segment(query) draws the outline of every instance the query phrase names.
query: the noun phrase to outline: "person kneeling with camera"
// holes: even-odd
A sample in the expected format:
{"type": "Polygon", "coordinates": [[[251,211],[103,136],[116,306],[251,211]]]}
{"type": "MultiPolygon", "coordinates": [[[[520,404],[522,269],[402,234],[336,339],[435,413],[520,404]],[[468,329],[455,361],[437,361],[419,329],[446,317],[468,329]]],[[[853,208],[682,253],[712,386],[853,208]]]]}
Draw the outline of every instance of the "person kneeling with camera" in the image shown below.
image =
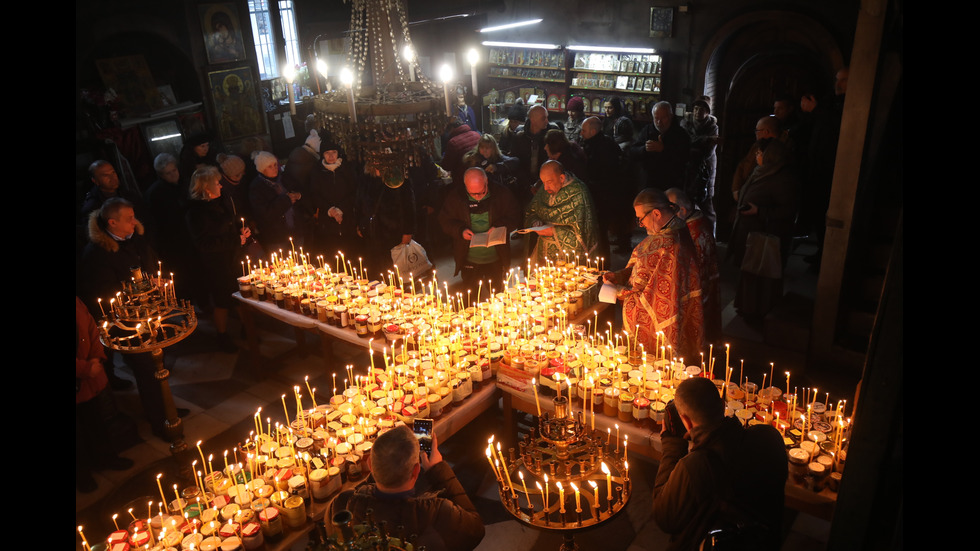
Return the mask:
{"type": "MultiPolygon", "coordinates": [[[[655,480],[653,514],[660,528],[671,535],[669,550],[695,549],[713,533],[717,538],[726,537],[731,548],[779,549],[784,499],[784,487],[788,474],[787,458],[782,438],[774,427],[762,424],[743,428],[737,419],[725,416],[725,404],[712,381],[703,377],[683,381],[678,387],[673,400],[668,404],[661,437],[663,454],[655,480]]],[[[715,545],[726,548],[716,541],[715,545]]]]}
{"type": "Polygon", "coordinates": [[[386,521],[389,532],[404,525],[404,534],[417,536],[413,539],[416,548],[424,545],[428,551],[457,550],[471,550],[479,544],[485,535],[485,529],[481,518],[450,467],[443,459],[433,431],[430,454],[421,453],[419,441],[407,426],[399,426],[380,435],[373,446],[369,460],[372,477],[354,489],[341,493],[329,508],[326,518],[328,527],[335,513],[347,509],[353,514],[354,524],[363,523],[370,509],[375,522],[386,521]],[[415,488],[422,469],[431,489],[418,495],[415,488]]]}

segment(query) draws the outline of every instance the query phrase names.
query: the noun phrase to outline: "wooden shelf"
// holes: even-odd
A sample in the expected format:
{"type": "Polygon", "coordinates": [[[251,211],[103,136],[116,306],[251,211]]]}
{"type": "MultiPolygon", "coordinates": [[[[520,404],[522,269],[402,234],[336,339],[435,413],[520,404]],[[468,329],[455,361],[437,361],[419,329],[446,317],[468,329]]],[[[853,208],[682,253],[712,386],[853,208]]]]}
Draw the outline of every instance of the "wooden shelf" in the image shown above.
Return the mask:
{"type": "Polygon", "coordinates": [[[561,83],[565,83],[565,79],[548,79],[527,77],[504,75],[492,75],[492,74],[488,76],[491,78],[509,79],[530,81],[543,82],[561,83]]]}
{"type": "Polygon", "coordinates": [[[605,88],[574,86],[569,86],[569,89],[573,89],[597,92],[614,92],[624,94],[629,94],[650,95],[657,96],[662,95],[660,91],[655,92],[649,91],[640,91],[624,89],[610,88],[605,88]]]}
{"type": "Polygon", "coordinates": [[[491,67],[511,67],[525,69],[557,70],[558,71],[566,72],[569,70],[564,67],[536,66],[530,65],[508,64],[492,63],[488,65],[491,67]]]}
{"type": "Polygon", "coordinates": [[[567,70],[574,72],[579,72],[597,74],[606,74],[617,75],[632,76],[653,77],[661,77],[662,73],[652,73],[630,72],[623,72],[611,70],[599,70],[576,68],[570,68],[567,70]]]}

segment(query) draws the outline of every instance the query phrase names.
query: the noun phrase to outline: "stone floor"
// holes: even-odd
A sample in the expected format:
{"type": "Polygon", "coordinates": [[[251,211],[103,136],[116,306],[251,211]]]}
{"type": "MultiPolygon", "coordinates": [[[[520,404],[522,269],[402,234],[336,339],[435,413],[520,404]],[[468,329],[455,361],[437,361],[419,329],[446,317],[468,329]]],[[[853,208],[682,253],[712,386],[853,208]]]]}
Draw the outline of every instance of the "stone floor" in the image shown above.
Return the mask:
{"type": "MultiPolygon", "coordinates": [[[[222,463],[221,450],[228,449],[250,431],[257,406],[266,411],[281,411],[280,396],[309,377],[312,388],[330,388],[330,373],[343,374],[343,366],[351,362],[362,366],[369,360],[363,348],[336,342],[329,358],[321,358],[315,337],[308,338],[306,350],[296,350],[292,330],[277,322],[260,322],[261,352],[272,368],[260,378],[250,374],[245,348],[234,354],[218,352],[213,343],[214,326],[203,318],[195,335],[167,350],[165,364],[171,371],[170,383],[177,406],[191,410],[183,422],[185,440],[192,448],[199,439],[207,453],[215,453],[215,464],[222,463]]],[[[90,541],[112,529],[111,514],[125,515],[130,501],[145,509],[147,499],[159,500],[155,476],[162,472],[165,490],[177,477],[167,442],[154,436],[144,419],[136,390],[111,393],[121,419],[134,421],[137,434],[120,454],[135,461],[135,466],[126,472],[97,472],[98,490],[89,494],[76,493],[76,525],[83,525],[90,541]]],[[[528,528],[511,519],[501,506],[489,470],[473,450],[482,450],[482,442],[503,423],[499,409],[491,409],[454,437],[441,444],[442,453],[453,466],[487,525],[487,535],[478,550],[528,551],[558,548],[561,538],[556,534],[528,528]]],[[[780,325],[781,320],[767,320],[766,327],[750,327],[737,317],[731,305],[737,271],[723,267],[724,336],[732,345],[732,358],[746,358],[746,365],[760,372],[775,361],[779,371],[791,370],[799,385],[819,386],[842,398],[851,398],[856,377],[852,372],[830,368],[806,370],[805,348],[789,342],[782,346],[765,343],[767,327],[780,325]]],[[[581,549],[662,550],[667,540],[651,520],[650,484],[656,471],[656,462],[638,460],[630,467],[636,490],[625,514],[600,527],[582,531],[576,538],[581,549]]],[[[807,515],[787,510],[785,550],[824,550],[830,523],[807,515]]],[[[811,300],[815,293],[816,275],[808,272],[800,257],[813,251],[804,244],[790,260],[786,275],[786,294],[811,300]]],[[[439,274],[452,274],[452,261],[444,255],[434,255],[439,274]]],[[[609,264],[618,269],[626,264],[626,255],[614,255],[609,264]]],[[[132,374],[117,357],[117,373],[132,380],[132,374]]],[[[239,336],[240,324],[233,318],[230,333],[239,336]]],[[[516,254],[522,245],[519,241],[514,245],[516,254]]],[[[634,244],[643,237],[636,234],[634,244]]]]}

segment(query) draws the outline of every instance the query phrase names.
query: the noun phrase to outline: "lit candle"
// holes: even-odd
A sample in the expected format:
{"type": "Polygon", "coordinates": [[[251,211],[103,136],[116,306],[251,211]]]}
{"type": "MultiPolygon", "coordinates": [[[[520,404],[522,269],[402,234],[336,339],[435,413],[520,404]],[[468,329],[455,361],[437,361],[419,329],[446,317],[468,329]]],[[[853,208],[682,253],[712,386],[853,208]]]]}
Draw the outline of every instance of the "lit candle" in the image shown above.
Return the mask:
{"type": "Polygon", "coordinates": [[[443,64],[440,70],[440,77],[444,85],[444,89],[446,112],[447,116],[451,118],[453,116],[449,90],[449,82],[452,78],[452,70],[448,64],[443,64]]]}
{"type": "Polygon", "coordinates": [[[413,49],[410,44],[405,44],[403,51],[403,55],[409,68],[410,81],[416,81],[415,70],[415,54],[413,49]]]}
{"type": "Polygon", "coordinates": [[[591,487],[593,491],[593,503],[594,515],[598,521],[599,496],[597,484],[594,480],[589,480],[588,483],[591,487]]]}
{"type": "Polygon", "coordinates": [[[532,508],[525,480],[523,475],[523,471],[519,471],[519,477],[522,483],[522,486],[525,492],[526,497],[529,509],[530,508],[532,508]]]}
{"type": "Polygon", "coordinates": [[[555,483],[559,491],[559,500],[560,504],[559,511],[561,514],[565,514],[564,499],[564,491],[562,483],[559,481],[555,483]]]}
{"type": "Polygon", "coordinates": [[[575,493],[576,512],[580,513],[582,512],[580,500],[580,493],[579,489],[573,481],[571,486],[575,493]]]}
{"type": "Polygon", "coordinates": [[[471,68],[472,84],[472,92],[474,96],[478,96],[477,76],[476,67],[479,60],[479,54],[475,48],[471,48],[466,55],[471,68]]]}
{"type": "MultiPolygon", "coordinates": [[[[117,521],[118,514],[113,514],[112,517],[113,522],[117,531],[119,528],[117,521]]],[[[176,484],[174,487],[176,492],[176,484]]]]}
{"type": "MultiPolygon", "coordinates": [[[[348,68],[346,67],[341,70],[341,80],[348,90],[348,104],[349,114],[352,124],[357,124],[357,119],[356,106],[353,89],[353,83],[354,77],[353,72],[348,68]]],[[[345,275],[346,273],[346,266],[345,268],[345,275]]]]}
{"type": "Polygon", "coordinates": [[[491,448],[489,445],[486,450],[486,456],[494,474],[496,479],[497,479],[498,483],[502,482],[496,468],[495,469],[494,463],[492,457],[492,453],[491,448]]]}
{"type": "Polygon", "coordinates": [[[162,490],[162,486],[161,481],[162,473],[161,473],[157,475],[156,479],[161,498],[165,503],[166,499],[164,495],[164,491],[162,490]]]}
{"type": "Polygon", "coordinates": [[[88,549],[90,549],[90,546],[87,541],[83,533],[83,526],[79,525],[77,528],[78,531],[82,540],[83,546],[83,548],[88,549]]]}
{"type": "Polygon", "coordinates": [[[606,475],[607,487],[607,499],[611,508],[612,498],[611,473],[609,469],[603,461],[601,464],[601,471],[606,475]]]}
{"type": "MultiPolygon", "coordinates": [[[[200,454],[202,466],[206,461],[201,448],[202,440],[199,440],[196,445],[196,446],[200,454]]],[[[202,486],[202,490],[203,492],[203,488],[202,486]]]]}
{"type": "Polygon", "coordinates": [[[546,513],[549,508],[548,503],[549,491],[548,476],[546,472],[543,477],[544,481],[544,504],[546,513]]]}
{"type": "Polygon", "coordinates": [[[541,412],[538,394],[536,386],[536,379],[532,377],[532,386],[534,393],[538,417],[541,417],[541,412]]]}
{"type": "Polygon", "coordinates": [[[287,82],[288,95],[290,110],[290,115],[296,116],[295,91],[294,93],[293,82],[296,75],[294,67],[287,64],[283,70],[283,76],[287,82]]]}
{"type": "Polygon", "coordinates": [[[540,482],[536,482],[536,485],[543,498],[543,510],[545,511],[545,515],[547,515],[547,495],[545,491],[543,491],[540,482]]]}

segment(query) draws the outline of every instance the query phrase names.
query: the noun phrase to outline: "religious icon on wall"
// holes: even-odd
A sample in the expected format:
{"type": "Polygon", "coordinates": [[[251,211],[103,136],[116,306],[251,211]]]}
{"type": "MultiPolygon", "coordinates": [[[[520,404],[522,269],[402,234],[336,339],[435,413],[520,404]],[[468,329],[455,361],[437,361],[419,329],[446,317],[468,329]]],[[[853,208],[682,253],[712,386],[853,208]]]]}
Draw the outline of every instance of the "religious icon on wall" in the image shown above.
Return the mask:
{"type": "Polygon", "coordinates": [[[163,99],[160,94],[145,58],[141,54],[123,57],[100,59],[95,62],[106,89],[114,91],[125,115],[130,116],[142,115],[164,107],[163,99]]]}
{"type": "Polygon", "coordinates": [[[650,26],[649,37],[654,38],[670,38],[672,35],[673,13],[673,7],[650,7],[650,26]]]}
{"type": "Polygon", "coordinates": [[[222,4],[204,4],[199,6],[199,13],[209,64],[246,60],[245,51],[237,9],[233,3],[226,3],[222,4]]]}
{"type": "Polygon", "coordinates": [[[215,114],[221,136],[224,140],[231,140],[264,132],[263,120],[259,108],[257,88],[249,67],[240,67],[232,69],[210,72],[208,76],[215,114]]]}

